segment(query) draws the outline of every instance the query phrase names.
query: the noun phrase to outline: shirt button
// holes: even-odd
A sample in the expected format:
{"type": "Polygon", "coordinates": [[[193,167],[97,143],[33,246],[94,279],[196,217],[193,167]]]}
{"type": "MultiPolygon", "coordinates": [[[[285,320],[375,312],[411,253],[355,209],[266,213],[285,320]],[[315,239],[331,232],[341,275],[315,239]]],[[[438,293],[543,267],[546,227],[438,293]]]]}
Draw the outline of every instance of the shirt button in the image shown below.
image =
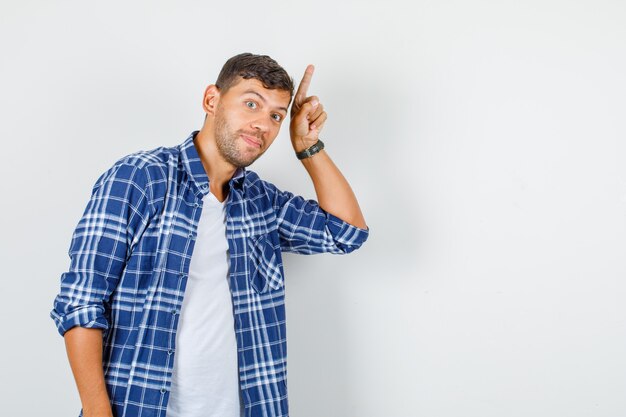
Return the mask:
{"type": "Polygon", "coordinates": [[[166,389],[164,388],[163,388],[159,391],[163,394],[167,393],[166,392],[166,389]]]}
{"type": "Polygon", "coordinates": [[[178,313],[178,310],[174,309],[173,311],[172,309],[172,314],[175,315],[179,314],[178,313]]]}
{"type": "Polygon", "coordinates": [[[195,202],[194,205],[194,207],[198,208],[202,205],[198,202],[195,202]]]}
{"type": "Polygon", "coordinates": [[[169,349],[167,353],[168,355],[172,355],[174,351],[173,349],[169,349]]]}
{"type": "Polygon", "coordinates": [[[195,233],[191,232],[190,232],[188,236],[190,237],[188,238],[193,238],[195,237],[195,233]]]}

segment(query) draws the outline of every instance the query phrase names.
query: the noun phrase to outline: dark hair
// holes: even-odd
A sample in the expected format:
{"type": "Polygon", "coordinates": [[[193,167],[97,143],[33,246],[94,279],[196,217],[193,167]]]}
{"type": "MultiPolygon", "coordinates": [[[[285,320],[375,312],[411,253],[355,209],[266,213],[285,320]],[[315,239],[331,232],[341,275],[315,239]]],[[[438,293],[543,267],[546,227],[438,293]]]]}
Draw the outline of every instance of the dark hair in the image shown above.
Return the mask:
{"type": "Polygon", "coordinates": [[[215,84],[223,94],[238,81],[238,77],[245,79],[249,79],[253,78],[258,80],[263,84],[265,88],[289,91],[291,97],[293,97],[294,87],[293,81],[285,70],[274,60],[266,55],[256,55],[249,53],[242,53],[227,60],[222,68],[215,84]]]}

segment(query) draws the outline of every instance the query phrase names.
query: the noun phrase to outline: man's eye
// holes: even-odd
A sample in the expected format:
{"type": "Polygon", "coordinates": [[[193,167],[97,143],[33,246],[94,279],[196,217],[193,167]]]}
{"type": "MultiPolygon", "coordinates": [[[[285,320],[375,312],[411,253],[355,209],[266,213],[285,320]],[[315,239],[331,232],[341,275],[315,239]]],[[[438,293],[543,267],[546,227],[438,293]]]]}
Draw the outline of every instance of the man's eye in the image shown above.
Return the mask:
{"type": "Polygon", "coordinates": [[[282,120],[282,116],[279,114],[274,114],[272,117],[278,122],[280,122],[282,120]]]}
{"type": "Polygon", "coordinates": [[[247,107],[251,109],[255,109],[256,107],[256,103],[252,101],[247,101],[246,104],[247,107]]]}

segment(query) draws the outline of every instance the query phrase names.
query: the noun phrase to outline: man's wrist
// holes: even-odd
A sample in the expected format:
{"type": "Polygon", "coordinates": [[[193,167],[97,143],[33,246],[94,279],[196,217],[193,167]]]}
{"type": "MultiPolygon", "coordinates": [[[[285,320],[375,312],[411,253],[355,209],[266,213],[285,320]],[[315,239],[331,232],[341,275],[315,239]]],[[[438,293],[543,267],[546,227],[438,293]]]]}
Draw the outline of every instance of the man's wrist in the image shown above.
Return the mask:
{"type": "Polygon", "coordinates": [[[325,146],[323,142],[319,139],[316,143],[302,151],[298,152],[296,150],[296,157],[300,160],[306,159],[309,158],[323,150],[325,146]]]}

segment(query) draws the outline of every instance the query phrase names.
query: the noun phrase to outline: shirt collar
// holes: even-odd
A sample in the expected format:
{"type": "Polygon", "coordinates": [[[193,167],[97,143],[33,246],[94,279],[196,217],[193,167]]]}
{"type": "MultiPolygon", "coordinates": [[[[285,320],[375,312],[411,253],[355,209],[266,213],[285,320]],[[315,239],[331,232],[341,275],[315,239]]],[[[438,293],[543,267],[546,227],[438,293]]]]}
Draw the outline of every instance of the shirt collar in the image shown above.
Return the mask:
{"type": "MultiPolygon", "coordinates": [[[[194,184],[201,190],[203,194],[208,194],[209,190],[209,179],[205,171],[194,143],[194,139],[199,131],[193,131],[190,135],[183,143],[181,146],[181,158],[184,168],[194,184]]],[[[238,168],[229,182],[231,187],[242,188],[244,181],[246,172],[245,168],[238,168]]]]}

